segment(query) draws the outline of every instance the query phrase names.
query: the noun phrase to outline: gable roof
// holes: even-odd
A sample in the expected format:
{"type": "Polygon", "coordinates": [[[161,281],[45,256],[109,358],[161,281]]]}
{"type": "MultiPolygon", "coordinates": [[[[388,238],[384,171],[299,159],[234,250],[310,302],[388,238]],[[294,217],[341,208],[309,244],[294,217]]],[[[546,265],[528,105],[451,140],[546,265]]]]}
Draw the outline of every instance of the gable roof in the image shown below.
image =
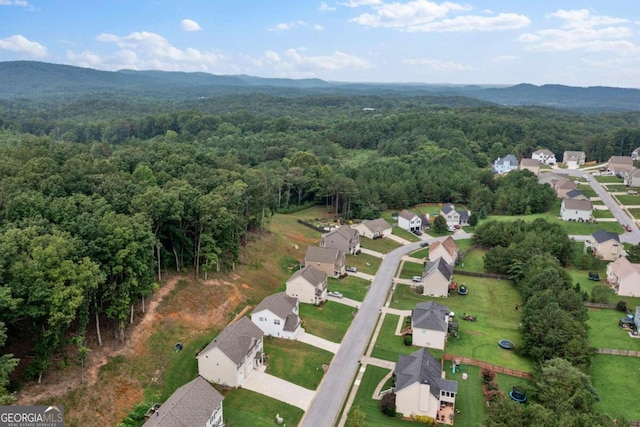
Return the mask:
{"type": "Polygon", "coordinates": [[[576,210],[583,211],[587,211],[592,212],[593,208],[591,201],[587,200],[573,199],[566,198],[568,199],[563,199],[563,203],[566,209],[576,210]]]}
{"type": "Polygon", "coordinates": [[[586,156],[584,152],[582,151],[565,151],[563,155],[563,157],[567,160],[577,160],[581,157],[585,157],[586,156]]]}
{"type": "Polygon", "coordinates": [[[336,248],[332,248],[313,246],[308,246],[304,259],[312,261],[321,262],[335,263],[337,259],[341,257],[342,252],[336,248]]]}
{"type": "Polygon", "coordinates": [[[322,238],[326,239],[334,235],[338,235],[348,241],[354,237],[359,234],[358,230],[352,228],[347,225],[343,225],[329,232],[322,235],[322,238]]]}
{"type": "Polygon", "coordinates": [[[416,217],[416,214],[408,210],[404,209],[399,213],[399,217],[401,217],[409,221],[415,217],[416,217]]]}
{"type": "Polygon", "coordinates": [[[621,257],[616,260],[612,262],[610,267],[612,272],[616,275],[619,280],[623,279],[634,274],[640,274],[640,264],[632,263],[625,257],[621,257]]]}
{"type": "Polygon", "coordinates": [[[499,157],[496,161],[497,164],[503,163],[501,164],[507,163],[514,167],[518,165],[518,161],[516,157],[512,154],[509,154],[503,157],[499,157]]]}
{"type": "Polygon", "coordinates": [[[554,156],[554,153],[552,152],[548,149],[540,149],[535,151],[531,154],[543,154],[549,156],[554,156]]]}
{"type": "Polygon", "coordinates": [[[213,412],[222,402],[224,398],[219,392],[204,379],[200,375],[197,378],[182,386],[177,389],[144,424],[143,427],[180,427],[203,426],[207,423],[213,412]]]}
{"type": "Polygon", "coordinates": [[[566,193],[566,198],[571,199],[573,199],[579,197],[586,197],[584,194],[577,189],[573,189],[566,193]]]}
{"type": "Polygon", "coordinates": [[[434,272],[438,271],[448,280],[450,280],[453,274],[453,266],[445,261],[442,257],[438,257],[436,260],[428,262],[425,267],[425,272],[423,273],[423,277],[427,277],[434,273],[434,272]]]}
{"type": "Polygon", "coordinates": [[[441,210],[441,212],[446,215],[447,214],[454,210],[454,205],[450,203],[447,203],[441,210]]]}
{"type": "Polygon", "coordinates": [[[243,317],[236,322],[229,325],[208,345],[199,353],[198,357],[206,353],[215,348],[217,348],[231,360],[236,364],[240,364],[244,358],[254,346],[257,341],[262,340],[263,334],[262,330],[246,317],[243,317]]]}
{"type": "Polygon", "coordinates": [[[538,160],[527,158],[523,158],[521,161],[521,166],[526,167],[535,167],[539,168],[540,166],[540,164],[538,160]]]}
{"type": "Polygon", "coordinates": [[[441,241],[437,241],[431,244],[431,248],[430,251],[432,251],[436,249],[441,246],[444,248],[449,255],[453,257],[458,249],[458,246],[451,236],[448,236],[447,238],[441,241]]]}
{"type": "Polygon", "coordinates": [[[252,314],[267,310],[271,312],[282,319],[286,319],[289,314],[293,312],[297,305],[298,299],[288,295],[284,292],[280,292],[266,297],[256,306],[252,312],[252,314]]]}
{"type": "Polygon", "coordinates": [[[604,242],[612,239],[618,242],[619,243],[620,242],[619,237],[619,235],[615,233],[611,233],[603,229],[597,231],[592,233],[593,238],[599,243],[603,243],[604,242]]]}
{"type": "Polygon", "coordinates": [[[378,218],[373,220],[363,221],[362,224],[363,225],[371,231],[375,233],[386,229],[390,229],[393,227],[383,218],[378,218]]]}
{"type": "Polygon", "coordinates": [[[446,332],[448,328],[448,323],[446,318],[449,313],[448,307],[439,304],[433,301],[418,303],[412,311],[412,321],[413,327],[424,329],[446,332]]]}
{"type": "Polygon", "coordinates": [[[631,177],[639,177],[640,175],[640,168],[633,167],[628,173],[627,171],[628,176],[631,177]]]}
{"type": "Polygon", "coordinates": [[[613,163],[622,165],[626,165],[630,166],[633,165],[633,159],[629,156],[612,156],[609,160],[609,164],[613,163]]]}
{"type": "Polygon", "coordinates": [[[289,278],[288,282],[298,277],[302,277],[311,285],[315,287],[326,287],[327,279],[327,274],[324,272],[317,269],[313,265],[308,265],[298,270],[289,278]]]}
{"type": "Polygon", "coordinates": [[[400,355],[395,367],[395,393],[417,382],[421,384],[428,384],[430,387],[430,393],[439,400],[440,394],[442,390],[457,393],[457,382],[442,379],[442,369],[440,364],[426,349],[423,348],[409,355],[400,355]]]}
{"type": "Polygon", "coordinates": [[[577,186],[574,181],[568,179],[562,178],[560,178],[556,184],[557,189],[575,189],[578,187],[577,186]]]}

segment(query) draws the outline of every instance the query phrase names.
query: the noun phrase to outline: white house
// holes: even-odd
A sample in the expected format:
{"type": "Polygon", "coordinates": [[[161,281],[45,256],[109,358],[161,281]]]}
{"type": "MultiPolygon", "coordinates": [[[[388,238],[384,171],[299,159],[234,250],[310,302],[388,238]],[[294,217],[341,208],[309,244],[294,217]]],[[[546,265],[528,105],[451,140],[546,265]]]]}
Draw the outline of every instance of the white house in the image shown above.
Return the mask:
{"type": "Polygon", "coordinates": [[[459,252],[459,248],[456,242],[451,236],[447,236],[444,240],[440,240],[432,243],[429,249],[429,261],[435,261],[439,258],[443,258],[448,264],[454,264],[458,257],[459,252]]]}
{"type": "Polygon", "coordinates": [[[611,156],[608,162],[608,167],[609,171],[616,175],[623,177],[625,173],[630,172],[633,168],[633,159],[629,156],[611,156]]]}
{"type": "Polygon", "coordinates": [[[299,302],[319,305],[327,301],[327,290],[328,278],[326,273],[317,269],[313,265],[308,265],[296,271],[286,282],[286,294],[292,297],[297,298],[299,302]]]}
{"type": "Polygon", "coordinates": [[[563,155],[563,162],[566,167],[572,169],[578,168],[580,166],[584,165],[586,158],[586,154],[582,151],[565,151],[563,155]]]}
{"type": "Polygon", "coordinates": [[[624,173],[624,183],[626,186],[635,187],[640,187],[640,168],[635,168],[635,167],[630,170],[624,173]]]}
{"type": "Polygon", "coordinates": [[[616,289],[618,296],[623,296],[636,297],[640,296],[640,264],[632,263],[625,257],[620,257],[613,262],[609,263],[606,270],[607,276],[607,281],[616,289]]]}
{"type": "Polygon", "coordinates": [[[494,162],[493,169],[494,173],[500,174],[504,174],[517,169],[519,164],[517,159],[514,155],[510,154],[508,156],[502,157],[497,158],[494,162]]]}
{"type": "Polygon", "coordinates": [[[457,382],[444,379],[445,375],[439,361],[432,356],[426,349],[423,348],[409,355],[400,355],[394,371],[395,377],[396,410],[406,418],[412,415],[428,416],[446,424],[453,424],[457,391],[457,382]]]}
{"type": "Polygon", "coordinates": [[[425,270],[422,276],[423,288],[423,295],[439,297],[447,297],[453,274],[453,265],[446,262],[444,258],[441,257],[434,261],[431,261],[426,264],[425,270]]]}
{"type": "Polygon", "coordinates": [[[302,330],[299,314],[299,308],[298,299],[290,296],[282,292],[265,297],[251,313],[251,321],[262,330],[265,335],[275,337],[289,339],[295,339],[302,330]]]}
{"type": "Polygon", "coordinates": [[[631,158],[634,160],[639,160],[640,158],[640,147],[637,147],[631,154],[631,158]]]}
{"type": "Polygon", "coordinates": [[[533,152],[531,158],[541,163],[549,165],[555,165],[556,161],[556,158],[554,153],[547,149],[541,149],[533,152]]]}
{"type": "Polygon", "coordinates": [[[593,218],[592,211],[593,213],[593,207],[591,201],[578,199],[563,199],[561,205],[560,214],[562,221],[569,221],[590,222],[593,218]]]}
{"type": "Polygon", "coordinates": [[[417,231],[422,229],[422,222],[420,217],[412,212],[405,209],[400,212],[398,216],[398,226],[403,229],[410,232],[417,231]]]}
{"type": "Polygon", "coordinates": [[[246,377],[263,364],[263,331],[247,318],[243,317],[237,321],[229,325],[209,344],[197,354],[198,374],[208,381],[231,387],[239,387],[246,377]]]}
{"type": "Polygon", "coordinates": [[[471,214],[470,211],[463,209],[456,210],[454,204],[448,203],[441,209],[440,213],[445,219],[448,226],[461,226],[468,225],[468,221],[471,214]]]}
{"type": "Polygon", "coordinates": [[[202,377],[199,377],[180,387],[157,409],[153,413],[142,426],[145,427],[172,427],[181,426],[214,427],[222,426],[224,422],[222,405],[224,397],[202,377]]]}
{"type": "Polygon", "coordinates": [[[443,350],[447,339],[449,322],[449,308],[432,301],[425,302],[418,303],[412,311],[411,323],[412,327],[412,345],[443,350]]]}
{"type": "Polygon", "coordinates": [[[354,228],[359,232],[361,236],[371,239],[386,237],[392,234],[392,227],[387,221],[382,218],[380,218],[373,220],[368,220],[352,226],[354,228]]]}

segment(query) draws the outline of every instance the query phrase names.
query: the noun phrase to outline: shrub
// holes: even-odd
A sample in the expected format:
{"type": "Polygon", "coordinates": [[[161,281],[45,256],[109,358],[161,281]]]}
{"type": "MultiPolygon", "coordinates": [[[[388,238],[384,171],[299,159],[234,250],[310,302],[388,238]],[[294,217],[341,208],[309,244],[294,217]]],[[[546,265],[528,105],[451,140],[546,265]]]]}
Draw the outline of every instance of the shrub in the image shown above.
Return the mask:
{"type": "Polygon", "coordinates": [[[390,417],[396,417],[396,397],[394,392],[390,392],[382,396],[381,403],[381,409],[382,413],[390,417]]]}
{"type": "Polygon", "coordinates": [[[496,373],[492,370],[491,369],[483,368],[481,372],[482,380],[483,384],[487,385],[494,382],[496,377],[496,373]]]}
{"type": "Polygon", "coordinates": [[[591,292],[590,299],[592,302],[601,303],[608,303],[611,293],[611,289],[607,286],[602,284],[596,284],[593,288],[591,292]]]}
{"type": "Polygon", "coordinates": [[[404,345],[407,346],[411,346],[412,344],[412,335],[406,334],[408,335],[404,335],[403,340],[404,345]]]}
{"type": "Polygon", "coordinates": [[[627,302],[623,300],[621,300],[617,302],[616,307],[617,310],[622,312],[626,313],[628,309],[627,302]]]}
{"type": "Polygon", "coordinates": [[[418,285],[414,287],[415,291],[415,292],[419,294],[423,294],[424,290],[424,286],[422,285],[418,285]]]}
{"type": "Polygon", "coordinates": [[[435,421],[436,420],[432,417],[425,415],[419,415],[411,414],[409,419],[425,424],[434,425],[435,421]]]}

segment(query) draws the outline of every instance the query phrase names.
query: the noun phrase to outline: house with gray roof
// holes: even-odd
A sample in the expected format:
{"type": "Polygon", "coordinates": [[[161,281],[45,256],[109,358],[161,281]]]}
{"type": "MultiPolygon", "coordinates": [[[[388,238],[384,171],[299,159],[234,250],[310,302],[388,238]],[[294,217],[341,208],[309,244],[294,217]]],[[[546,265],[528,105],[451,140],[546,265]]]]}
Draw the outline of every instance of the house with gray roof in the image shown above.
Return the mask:
{"type": "Polygon", "coordinates": [[[328,277],[326,273],[317,269],[313,265],[308,265],[296,271],[286,282],[286,294],[292,297],[297,298],[299,302],[319,305],[327,301],[327,293],[328,277]]]}
{"type": "Polygon", "coordinates": [[[565,151],[563,154],[563,164],[568,168],[573,169],[578,167],[584,165],[586,158],[586,154],[582,151],[565,151]]]}
{"type": "Polygon", "coordinates": [[[290,339],[296,339],[299,333],[303,331],[299,314],[299,306],[297,298],[289,296],[285,292],[282,292],[265,297],[254,309],[251,314],[251,321],[263,331],[264,335],[281,338],[290,339]]]}
{"type": "Polygon", "coordinates": [[[358,230],[350,227],[347,225],[343,225],[322,235],[320,239],[319,246],[322,247],[333,248],[341,250],[344,254],[357,254],[360,250],[360,234],[358,230]]]}
{"type": "Polygon", "coordinates": [[[509,172],[518,168],[518,160],[514,155],[510,154],[503,157],[500,157],[495,160],[493,166],[493,172],[497,174],[505,174],[509,172]]]}
{"type": "Polygon", "coordinates": [[[633,167],[632,169],[624,173],[624,183],[626,186],[633,187],[640,187],[640,168],[633,167]]]}
{"type": "Polygon", "coordinates": [[[426,264],[424,272],[422,276],[423,290],[423,295],[441,297],[448,297],[449,286],[451,283],[453,275],[453,265],[446,262],[446,261],[443,257],[439,257],[435,261],[431,261],[426,264]]]}
{"type": "Polygon", "coordinates": [[[560,212],[560,216],[563,221],[591,222],[593,219],[593,207],[590,200],[586,200],[566,198],[562,200],[560,212]]]}
{"type": "Polygon", "coordinates": [[[555,165],[556,161],[556,158],[554,153],[547,149],[540,149],[532,152],[532,159],[544,164],[551,165],[555,165]]]}
{"type": "Polygon", "coordinates": [[[418,303],[412,311],[411,321],[412,329],[413,345],[423,347],[444,350],[445,344],[447,339],[450,316],[448,307],[444,306],[433,301],[418,303]]]}
{"type": "Polygon", "coordinates": [[[237,387],[241,385],[243,380],[256,369],[263,365],[263,331],[245,316],[237,321],[228,325],[215,339],[197,354],[198,374],[208,381],[230,387],[237,387]]]}
{"type": "Polygon", "coordinates": [[[312,265],[317,269],[326,273],[330,277],[338,277],[346,273],[346,260],[345,253],[338,249],[332,248],[313,246],[309,246],[305,254],[304,261],[304,266],[312,265]]]}
{"type": "Polygon", "coordinates": [[[199,377],[180,387],[158,408],[153,410],[152,414],[143,425],[143,427],[214,427],[223,425],[223,409],[222,405],[224,397],[210,384],[203,377],[199,377]]]}
{"type": "Polygon", "coordinates": [[[610,261],[613,261],[623,255],[623,246],[620,241],[618,234],[601,229],[593,233],[590,239],[586,240],[584,243],[585,251],[590,250],[597,258],[610,261]]]}
{"type": "Polygon", "coordinates": [[[426,349],[423,348],[409,355],[400,355],[394,370],[395,378],[396,410],[406,418],[412,415],[427,416],[446,424],[453,424],[458,382],[445,379],[445,375],[439,361],[432,356],[426,349]]]}
{"type": "Polygon", "coordinates": [[[536,160],[533,159],[523,158],[520,163],[519,168],[521,170],[528,170],[535,174],[534,175],[538,176],[540,172],[540,162],[536,160]]]}
{"type": "Polygon", "coordinates": [[[609,171],[615,175],[623,177],[626,172],[630,172],[633,168],[633,159],[629,156],[611,156],[608,162],[608,167],[609,171]]]}
{"type": "Polygon", "coordinates": [[[574,189],[567,192],[565,198],[569,199],[580,200],[590,200],[589,197],[585,196],[581,191],[577,189],[574,189]]]}
{"type": "Polygon", "coordinates": [[[372,220],[366,220],[352,226],[359,232],[361,236],[371,239],[374,239],[386,237],[392,234],[392,227],[384,218],[379,218],[372,220]]]}
{"type": "Polygon", "coordinates": [[[418,231],[422,231],[422,225],[421,218],[416,214],[408,210],[404,209],[399,213],[398,218],[398,226],[403,229],[410,232],[418,231]]]}
{"type": "Polygon", "coordinates": [[[471,214],[468,210],[464,209],[460,209],[456,210],[454,204],[448,203],[440,210],[440,214],[444,217],[448,226],[463,226],[468,225],[468,221],[471,214]]]}

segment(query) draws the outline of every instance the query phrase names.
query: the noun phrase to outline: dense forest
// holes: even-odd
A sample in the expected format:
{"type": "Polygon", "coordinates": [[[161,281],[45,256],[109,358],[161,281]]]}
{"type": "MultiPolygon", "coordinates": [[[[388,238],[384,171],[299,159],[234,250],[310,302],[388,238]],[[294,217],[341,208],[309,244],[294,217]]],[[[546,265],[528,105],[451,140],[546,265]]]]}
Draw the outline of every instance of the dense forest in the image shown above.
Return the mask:
{"type": "MultiPolygon", "coordinates": [[[[640,144],[639,113],[587,115],[537,107],[503,107],[459,97],[421,97],[310,95],[291,98],[259,93],[183,101],[86,95],[70,100],[1,99],[0,105],[0,347],[12,339],[30,337],[20,375],[33,379],[45,374],[53,356],[65,346],[74,345],[85,355],[87,327],[92,319],[98,335],[111,332],[123,341],[133,306],[152,293],[165,271],[191,269],[199,277],[210,271],[232,271],[248,232],[269,232],[269,219],[274,212],[288,212],[315,204],[327,205],[335,214],[349,218],[375,218],[384,209],[399,209],[426,202],[450,202],[465,204],[473,211],[519,214],[546,211],[555,198],[550,189],[538,186],[535,177],[526,170],[495,179],[489,167],[495,158],[511,153],[523,158],[538,148],[549,148],[559,157],[564,150],[585,150],[589,160],[605,160],[612,154],[627,155],[640,144]]],[[[11,402],[9,378],[18,361],[11,353],[0,357],[0,401],[11,402]]]]}

